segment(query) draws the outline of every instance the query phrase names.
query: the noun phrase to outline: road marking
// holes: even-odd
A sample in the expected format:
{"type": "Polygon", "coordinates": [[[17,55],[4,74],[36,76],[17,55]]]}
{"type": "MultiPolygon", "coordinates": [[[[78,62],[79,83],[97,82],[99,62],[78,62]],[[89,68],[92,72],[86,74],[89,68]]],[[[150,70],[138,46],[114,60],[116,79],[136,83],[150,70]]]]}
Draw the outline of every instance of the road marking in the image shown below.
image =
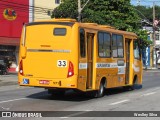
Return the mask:
{"type": "Polygon", "coordinates": [[[76,111],[78,112],[74,111],[77,112],[72,114],[67,115],[64,117],[59,117],[63,119],[67,119],[67,118],[76,116],[87,113],[87,112],[94,111],[92,110],[86,110],[82,111],[76,111]]]}
{"type": "Polygon", "coordinates": [[[156,72],[160,72],[160,71],[154,71],[150,70],[152,71],[144,71],[146,72],[150,72],[155,73],[156,72]]]}
{"type": "Polygon", "coordinates": [[[2,103],[5,103],[15,101],[26,99],[29,99],[27,98],[18,98],[20,99],[15,99],[3,101],[0,101],[0,105],[2,103]]]}
{"type": "Polygon", "coordinates": [[[0,108],[4,109],[2,110],[7,110],[7,111],[11,109],[9,108],[1,107],[0,105],[0,108]]]}
{"type": "Polygon", "coordinates": [[[157,92],[152,92],[144,94],[141,96],[147,96],[155,94],[157,92]]]}
{"type": "Polygon", "coordinates": [[[83,110],[87,112],[93,111],[94,110],[83,110]]]}
{"type": "Polygon", "coordinates": [[[116,102],[109,104],[110,105],[116,105],[122,103],[130,101],[128,100],[130,99],[125,99],[127,100],[124,100],[116,102]]]}
{"type": "Polygon", "coordinates": [[[17,86],[17,89],[26,89],[28,87],[21,86],[17,86]]]}
{"type": "Polygon", "coordinates": [[[66,119],[70,117],[68,117],[59,117],[62,119],[66,119]]]}

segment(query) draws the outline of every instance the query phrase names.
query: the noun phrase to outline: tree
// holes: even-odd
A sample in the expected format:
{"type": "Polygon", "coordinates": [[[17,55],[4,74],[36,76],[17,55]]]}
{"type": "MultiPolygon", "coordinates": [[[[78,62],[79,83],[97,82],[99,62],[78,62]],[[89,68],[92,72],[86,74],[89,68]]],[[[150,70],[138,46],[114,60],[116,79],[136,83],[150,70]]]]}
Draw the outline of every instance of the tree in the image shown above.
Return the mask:
{"type": "MultiPolygon", "coordinates": [[[[140,18],[139,18],[137,13],[135,12],[133,7],[130,3],[130,0],[90,0],[90,1],[87,5],[82,12],[82,22],[94,22],[100,24],[107,24],[115,27],[118,29],[124,30],[131,29],[137,29],[140,25],[140,18]]],[[[52,17],[61,18],[72,18],[77,19],[78,14],[77,7],[78,7],[77,2],[76,0],[64,0],[64,2],[58,7],[53,11],[53,13],[52,17]]],[[[86,2],[86,0],[82,0],[82,4],[86,2]]]]}
{"type": "MultiPolygon", "coordinates": [[[[141,19],[138,14],[134,7],[130,4],[130,0],[90,0],[88,4],[86,6],[82,11],[82,22],[92,22],[105,25],[109,25],[121,30],[132,31],[137,31],[140,29],[141,25],[141,19]]],[[[70,18],[77,19],[78,15],[78,4],[77,0],[64,0],[62,4],[53,11],[52,19],[53,17],[58,18],[70,18]]],[[[88,0],[81,0],[82,4],[83,4],[88,0]]],[[[142,34],[145,36],[142,38],[146,38],[146,34],[142,34]]]]}
{"type": "MultiPolygon", "coordinates": [[[[138,15],[142,18],[140,19],[146,19],[150,22],[153,22],[153,7],[141,6],[134,6],[135,9],[139,11],[140,14],[138,15]]],[[[159,13],[160,9],[160,6],[155,6],[155,18],[159,20],[160,20],[160,11],[159,13]]]]}
{"type": "Polygon", "coordinates": [[[134,32],[137,34],[139,40],[142,40],[140,44],[140,48],[143,49],[144,49],[148,46],[152,44],[152,41],[150,40],[148,40],[148,31],[146,30],[142,30],[140,29],[134,32]]]}
{"type": "Polygon", "coordinates": [[[70,18],[77,19],[78,14],[77,7],[78,9],[77,1],[75,0],[63,0],[63,3],[60,4],[59,7],[55,8],[53,11],[53,13],[51,17],[54,18],[70,18]]]}

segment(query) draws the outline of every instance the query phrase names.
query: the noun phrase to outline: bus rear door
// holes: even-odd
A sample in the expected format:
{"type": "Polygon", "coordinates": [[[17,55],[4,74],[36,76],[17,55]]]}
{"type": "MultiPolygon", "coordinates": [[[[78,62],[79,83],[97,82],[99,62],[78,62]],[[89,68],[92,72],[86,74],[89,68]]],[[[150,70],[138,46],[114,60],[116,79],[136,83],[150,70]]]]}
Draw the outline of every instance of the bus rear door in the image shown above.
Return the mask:
{"type": "Polygon", "coordinates": [[[84,91],[87,89],[92,89],[93,73],[93,59],[94,43],[94,34],[92,33],[86,33],[86,34],[85,36],[85,31],[82,29],[80,29],[80,44],[79,48],[80,52],[78,53],[80,53],[79,58],[79,71],[78,88],[84,91]]]}

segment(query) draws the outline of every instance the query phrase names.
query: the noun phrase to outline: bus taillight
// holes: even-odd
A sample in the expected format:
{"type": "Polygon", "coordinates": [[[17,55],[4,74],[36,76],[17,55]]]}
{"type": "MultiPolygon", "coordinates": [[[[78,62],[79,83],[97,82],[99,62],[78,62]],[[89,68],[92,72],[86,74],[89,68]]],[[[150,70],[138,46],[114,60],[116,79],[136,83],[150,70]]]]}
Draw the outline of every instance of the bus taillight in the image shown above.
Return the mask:
{"type": "Polygon", "coordinates": [[[68,73],[67,77],[70,77],[74,75],[74,66],[72,62],[70,60],[69,63],[68,73]]]}
{"type": "Polygon", "coordinates": [[[21,59],[19,66],[19,72],[22,76],[23,74],[23,63],[21,59]]]}

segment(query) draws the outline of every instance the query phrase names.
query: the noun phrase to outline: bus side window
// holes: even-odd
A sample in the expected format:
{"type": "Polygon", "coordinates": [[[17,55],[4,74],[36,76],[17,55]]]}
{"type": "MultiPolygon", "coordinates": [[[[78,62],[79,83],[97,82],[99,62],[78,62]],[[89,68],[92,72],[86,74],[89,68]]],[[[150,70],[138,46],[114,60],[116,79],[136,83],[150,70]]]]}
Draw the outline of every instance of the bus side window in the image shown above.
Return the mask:
{"type": "Polygon", "coordinates": [[[106,57],[104,58],[109,57],[111,57],[111,49],[110,51],[111,47],[111,43],[110,40],[111,42],[110,38],[110,34],[108,33],[103,32],[99,32],[98,35],[98,47],[99,57],[106,57]]]}
{"type": "Polygon", "coordinates": [[[112,53],[113,57],[116,57],[114,58],[118,57],[117,52],[118,51],[117,48],[117,40],[116,35],[113,34],[112,37],[112,53]]]}
{"type": "Polygon", "coordinates": [[[81,57],[85,57],[86,56],[86,52],[85,41],[85,33],[84,29],[80,29],[80,55],[81,57]]]}
{"type": "Polygon", "coordinates": [[[136,59],[140,59],[140,55],[139,48],[138,41],[134,41],[134,58],[136,59]]]}
{"type": "Polygon", "coordinates": [[[106,33],[104,33],[104,43],[105,53],[106,57],[111,57],[111,39],[110,34],[106,33]]]}
{"type": "Polygon", "coordinates": [[[124,53],[123,44],[123,36],[119,35],[117,35],[117,41],[118,53],[118,57],[124,57],[124,53]]]}

